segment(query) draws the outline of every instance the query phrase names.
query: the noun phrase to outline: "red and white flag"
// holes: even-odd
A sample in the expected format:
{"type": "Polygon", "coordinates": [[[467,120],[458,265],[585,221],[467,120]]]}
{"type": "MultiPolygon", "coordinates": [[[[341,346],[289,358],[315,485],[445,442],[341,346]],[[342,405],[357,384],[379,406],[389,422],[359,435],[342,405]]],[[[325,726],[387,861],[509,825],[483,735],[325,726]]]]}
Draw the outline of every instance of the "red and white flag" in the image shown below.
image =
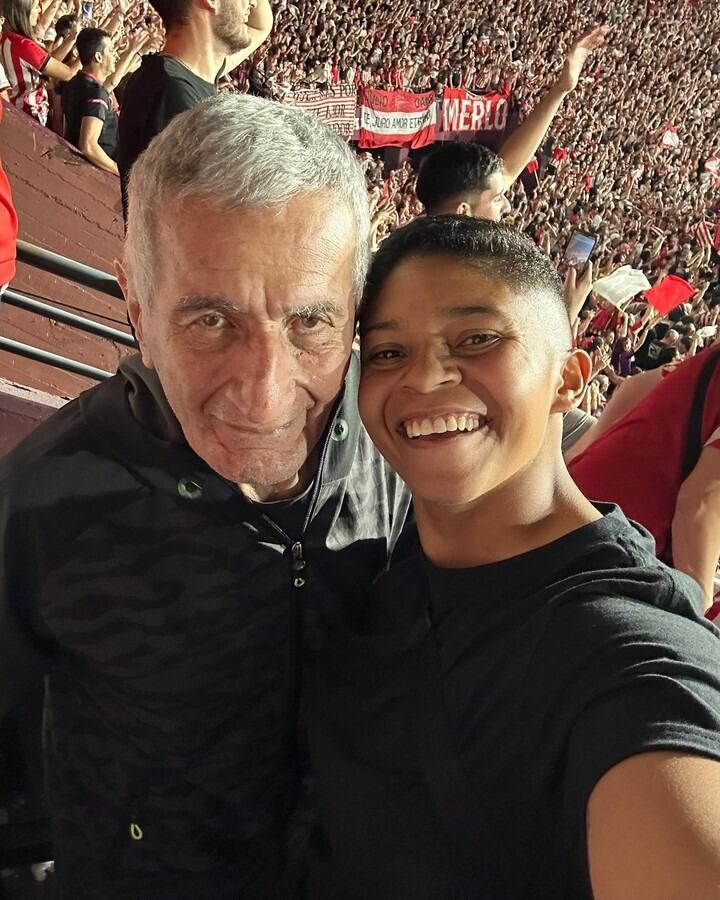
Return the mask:
{"type": "Polygon", "coordinates": [[[703,221],[698,223],[693,230],[695,237],[703,247],[714,247],[714,238],[715,226],[713,222],[703,221]]]}
{"type": "Polygon", "coordinates": [[[346,140],[350,140],[354,134],[357,106],[357,90],[354,85],[339,84],[323,89],[299,89],[289,93],[284,102],[297,108],[310,112],[322,120],[334,132],[346,140]]]}
{"type": "Polygon", "coordinates": [[[434,92],[416,93],[401,91],[385,91],[368,88],[362,91],[360,98],[359,119],[359,147],[364,150],[389,146],[415,149],[429,145],[435,141],[437,128],[437,109],[434,92]]]}
{"type": "Polygon", "coordinates": [[[507,127],[512,98],[506,94],[494,92],[483,95],[472,94],[464,89],[446,88],[443,95],[443,129],[448,132],[503,133],[507,127]]]}

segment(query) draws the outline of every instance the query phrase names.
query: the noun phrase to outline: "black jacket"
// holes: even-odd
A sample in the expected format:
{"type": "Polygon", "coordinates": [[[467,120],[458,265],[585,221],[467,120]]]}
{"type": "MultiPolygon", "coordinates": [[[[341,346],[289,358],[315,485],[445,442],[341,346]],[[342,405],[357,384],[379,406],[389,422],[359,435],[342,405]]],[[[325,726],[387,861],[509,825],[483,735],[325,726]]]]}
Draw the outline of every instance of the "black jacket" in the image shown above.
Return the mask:
{"type": "Polygon", "coordinates": [[[64,407],[0,463],[0,715],[19,697],[35,671],[47,671],[46,750],[57,865],[68,899],[274,898],[285,867],[288,824],[297,808],[303,768],[296,742],[303,670],[338,618],[364,604],[371,581],[383,567],[408,511],[409,492],[374,449],[358,418],[355,399],[359,364],[352,360],[344,396],[326,435],[321,471],[313,488],[304,534],[282,535],[235,487],[214,473],[185,443],[154,376],[134,358],[124,363],[119,374],[64,407]]]}

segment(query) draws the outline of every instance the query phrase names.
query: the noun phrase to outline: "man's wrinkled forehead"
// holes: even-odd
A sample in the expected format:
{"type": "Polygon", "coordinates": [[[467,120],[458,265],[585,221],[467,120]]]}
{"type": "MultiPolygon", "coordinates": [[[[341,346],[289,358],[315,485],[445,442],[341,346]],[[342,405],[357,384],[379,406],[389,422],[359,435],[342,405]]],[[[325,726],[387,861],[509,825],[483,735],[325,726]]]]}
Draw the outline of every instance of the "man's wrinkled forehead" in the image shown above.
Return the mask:
{"type": "Polygon", "coordinates": [[[227,294],[229,285],[235,286],[232,294],[264,290],[272,294],[297,296],[297,303],[317,304],[325,302],[339,306],[354,305],[354,265],[357,249],[354,224],[351,213],[341,204],[331,205],[313,195],[295,198],[287,204],[267,208],[224,211],[196,199],[170,208],[156,218],[156,256],[160,261],[160,277],[173,283],[182,295],[227,294]]]}

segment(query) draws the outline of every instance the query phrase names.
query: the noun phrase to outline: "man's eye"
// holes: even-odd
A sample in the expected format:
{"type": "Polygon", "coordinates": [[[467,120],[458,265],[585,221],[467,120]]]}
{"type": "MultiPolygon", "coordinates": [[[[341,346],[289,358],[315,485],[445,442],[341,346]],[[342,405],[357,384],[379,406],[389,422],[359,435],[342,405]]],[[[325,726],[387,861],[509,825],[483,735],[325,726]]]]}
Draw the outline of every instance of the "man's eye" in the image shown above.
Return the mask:
{"type": "Polygon", "coordinates": [[[318,329],[325,322],[321,317],[313,315],[307,315],[305,316],[300,316],[298,320],[303,330],[309,331],[318,329]]]}
{"type": "Polygon", "coordinates": [[[210,330],[220,330],[227,326],[228,322],[227,318],[221,314],[216,312],[206,314],[199,319],[199,322],[206,328],[210,330]]]}

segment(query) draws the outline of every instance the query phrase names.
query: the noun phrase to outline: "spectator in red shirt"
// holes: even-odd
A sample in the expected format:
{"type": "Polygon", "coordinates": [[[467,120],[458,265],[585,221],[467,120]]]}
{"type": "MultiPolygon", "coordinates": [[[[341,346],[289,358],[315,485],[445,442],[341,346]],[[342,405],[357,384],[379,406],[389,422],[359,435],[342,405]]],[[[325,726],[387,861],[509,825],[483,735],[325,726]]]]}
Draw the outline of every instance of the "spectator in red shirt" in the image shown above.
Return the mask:
{"type": "Polygon", "coordinates": [[[39,0],[5,0],[4,7],[5,22],[0,40],[0,56],[10,84],[10,102],[43,124],[47,124],[50,106],[48,92],[44,77],[54,78],[58,81],[69,81],[80,68],[80,60],[69,66],[62,62],[74,45],[77,32],[77,23],[72,27],[66,39],[50,54],[33,36],[41,12],[39,0]]]}
{"type": "MultiPolygon", "coordinates": [[[[18,221],[16,212],[14,208],[10,186],[5,173],[0,163],[0,296],[15,275],[16,245],[18,230],[18,221]]],[[[2,121],[3,111],[2,103],[0,103],[0,121],[2,121]]]]}
{"type": "Polygon", "coordinates": [[[577,454],[569,463],[568,468],[575,482],[590,500],[616,502],[628,516],[646,527],[654,536],[659,558],[692,576],[704,589],[708,606],[713,598],[713,582],[720,554],[720,343],[716,342],[710,349],[671,369],[658,369],[627,380],[613,397],[597,424],[587,432],[569,455],[577,454]],[[706,365],[715,367],[710,373],[701,413],[698,418],[699,436],[697,458],[693,459],[691,471],[686,456],[688,441],[693,432],[691,412],[696,391],[706,365]]]}

